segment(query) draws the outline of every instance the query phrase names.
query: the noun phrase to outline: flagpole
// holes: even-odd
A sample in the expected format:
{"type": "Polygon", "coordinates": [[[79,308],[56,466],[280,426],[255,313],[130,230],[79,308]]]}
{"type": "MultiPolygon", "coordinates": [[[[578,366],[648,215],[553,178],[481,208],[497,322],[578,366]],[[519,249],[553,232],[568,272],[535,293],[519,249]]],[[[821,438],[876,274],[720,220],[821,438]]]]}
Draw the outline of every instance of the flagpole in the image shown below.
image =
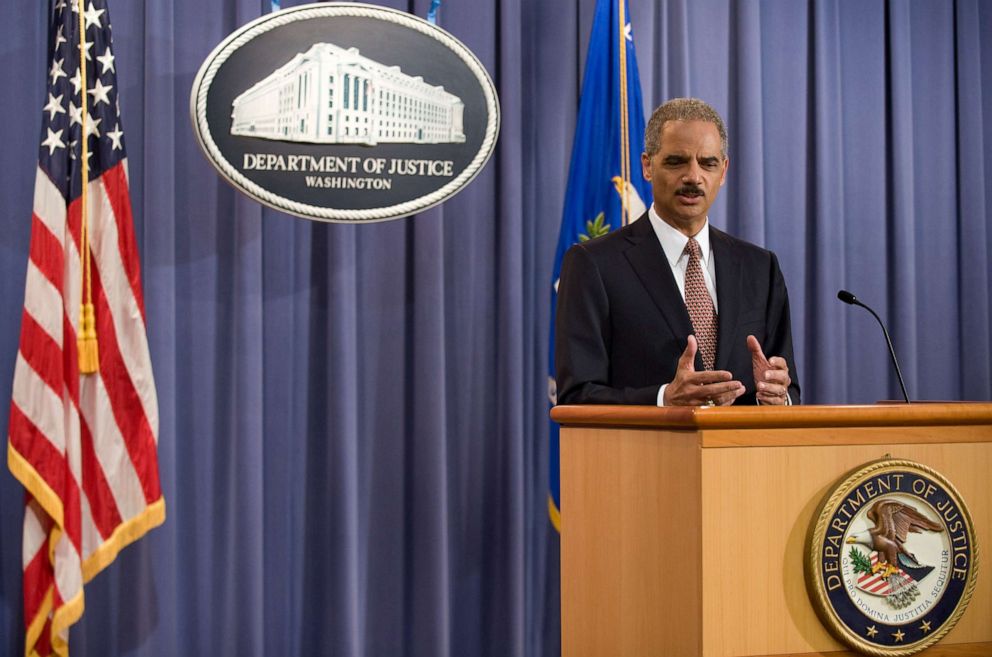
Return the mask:
{"type": "Polygon", "coordinates": [[[622,225],[626,225],[630,222],[628,193],[631,178],[627,87],[625,16],[625,0],[619,0],[618,26],[620,94],[620,151],[622,188],[621,193],[622,215],[622,225]]]}

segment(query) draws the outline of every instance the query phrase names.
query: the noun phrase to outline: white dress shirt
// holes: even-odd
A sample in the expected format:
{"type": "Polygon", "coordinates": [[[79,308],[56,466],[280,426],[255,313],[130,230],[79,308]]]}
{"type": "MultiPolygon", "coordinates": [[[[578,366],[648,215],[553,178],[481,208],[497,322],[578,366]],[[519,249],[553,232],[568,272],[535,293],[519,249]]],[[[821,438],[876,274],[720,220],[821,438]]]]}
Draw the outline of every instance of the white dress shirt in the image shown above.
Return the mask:
{"type": "MultiPolygon", "coordinates": [[[[662,220],[652,205],[648,213],[648,217],[662,247],[684,302],[685,299],[685,273],[688,262],[688,254],[684,253],[689,237],[662,220]]],[[[700,262],[707,290],[713,302],[715,313],[719,312],[716,293],[716,277],[715,260],[710,247],[710,237],[708,220],[694,237],[699,245],[701,252],[700,262]]]]}

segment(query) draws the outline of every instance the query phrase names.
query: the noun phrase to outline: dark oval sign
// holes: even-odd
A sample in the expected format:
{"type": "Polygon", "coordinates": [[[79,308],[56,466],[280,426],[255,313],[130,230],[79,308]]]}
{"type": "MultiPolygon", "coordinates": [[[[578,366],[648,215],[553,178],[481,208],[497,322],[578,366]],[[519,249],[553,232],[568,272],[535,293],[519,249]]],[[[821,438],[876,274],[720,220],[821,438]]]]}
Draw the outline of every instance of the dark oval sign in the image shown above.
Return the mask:
{"type": "Polygon", "coordinates": [[[493,82],[475,55],[444,30],[408,13],[359,3],[321,3],[300,6],[263,16],[231,34],[206,58],[192,86],[190,105],[195,134],[208,159],[229,182],[254,199],[273,208],[314,220],[355,223],[394,219],[427,209],[453,196],[476,176],[493,152],[499,128],[499,106],[493,82]]]}

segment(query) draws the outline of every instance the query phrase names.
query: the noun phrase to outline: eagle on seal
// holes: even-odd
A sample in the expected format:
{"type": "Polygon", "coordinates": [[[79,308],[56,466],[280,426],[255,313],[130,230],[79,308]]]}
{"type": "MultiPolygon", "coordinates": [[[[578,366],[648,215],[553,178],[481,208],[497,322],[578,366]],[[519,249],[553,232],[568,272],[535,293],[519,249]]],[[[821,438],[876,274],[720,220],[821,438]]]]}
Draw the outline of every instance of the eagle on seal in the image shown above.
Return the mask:
{"type": "Polygon", "coordinates": [[[911,571],[925,568],[905,546],[908,533],[920,533],[924,530],[942,533],[943,527],[923,515],[916,509],[911,506],[892,499],[884,499],[875,503],[868,511],[866,515],[876,526],[868,531],[851,535],[846,542],[865,545],[878,553],[878,562],[872,566],[873,574],[884,568],[883,578],[887,578],[902,569],[911,571]]]}

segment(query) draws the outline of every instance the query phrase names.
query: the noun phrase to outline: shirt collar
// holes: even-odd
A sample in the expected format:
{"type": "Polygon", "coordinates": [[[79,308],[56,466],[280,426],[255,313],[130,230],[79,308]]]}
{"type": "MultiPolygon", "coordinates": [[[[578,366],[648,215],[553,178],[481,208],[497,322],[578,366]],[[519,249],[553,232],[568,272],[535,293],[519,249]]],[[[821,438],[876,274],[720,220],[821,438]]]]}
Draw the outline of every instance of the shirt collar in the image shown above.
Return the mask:
{"type": "MultiPolygon", "coordinates": [[[[652,204],[649,210],[648,215],[651,225],[663,249],[670,266],[674,269],[677,263],[682,256],[689,238],[684,234],[665,222],[658,214],[652,204]]],[[[710,253],[709,228],[708,217],[702,228],[694,237],[699,245],[701,252],[701,264],[703,268],[707,267],[710,253]]]]}

